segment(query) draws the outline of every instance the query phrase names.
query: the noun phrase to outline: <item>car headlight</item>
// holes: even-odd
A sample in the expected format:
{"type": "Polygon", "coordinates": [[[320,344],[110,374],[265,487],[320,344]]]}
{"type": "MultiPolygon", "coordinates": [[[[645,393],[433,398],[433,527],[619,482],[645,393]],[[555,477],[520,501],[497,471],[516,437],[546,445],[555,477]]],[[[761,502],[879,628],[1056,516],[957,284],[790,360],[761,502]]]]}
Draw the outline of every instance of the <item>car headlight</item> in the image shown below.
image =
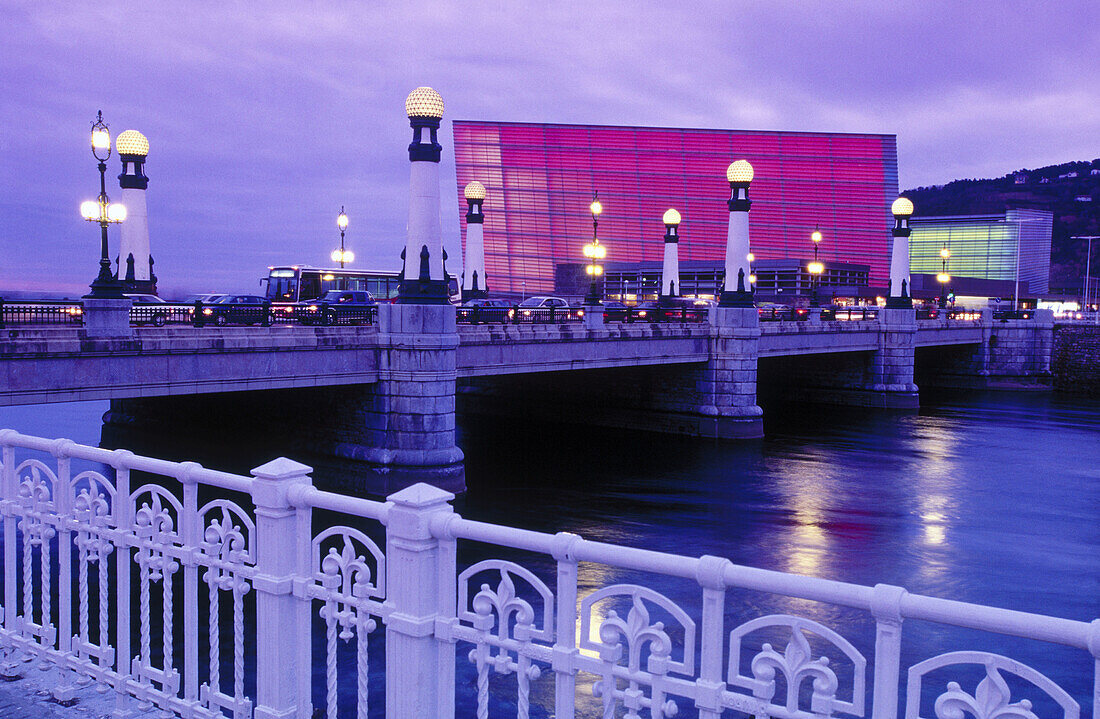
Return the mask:
{"type": "Polygon", "coordinates": [[[319,308],[315,305],[310,305],[308,308],[309,311],[315,311],[319,308]]]}
{"type": "Polygon", "coordinates": [[[204,308],[203,310],[203,314],[208,316],[212,314],[213,314],[213,310],[209,308],[204,308]]]}
{"type": "Polygon", "coordinates": [[[646,316],[647,312],[644,310],[638,312],[638,316],[641,318],[647,317],[646,316]]]}

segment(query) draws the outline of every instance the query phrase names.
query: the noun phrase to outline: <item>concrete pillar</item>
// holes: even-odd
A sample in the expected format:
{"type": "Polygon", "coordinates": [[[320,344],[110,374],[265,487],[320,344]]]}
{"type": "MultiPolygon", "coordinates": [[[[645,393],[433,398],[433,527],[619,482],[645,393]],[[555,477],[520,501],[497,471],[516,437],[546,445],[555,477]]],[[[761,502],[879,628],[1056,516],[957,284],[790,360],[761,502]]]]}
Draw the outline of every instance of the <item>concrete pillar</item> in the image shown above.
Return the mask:
{"type": "Polygon", "coordinates": [[[738,160],[727,167],[727,179],[730,185],[731,196],[728,201],[729,219],[724,267],[725,271],[724,285],[719,304],[723,307],[754,307],[753,298],[748,278],[751,271],[748,258],[750,248],[748,214],[751,207],[751,202],[748,197],[748,189],[754,175],[752,165],[745,160],[738,160]]]}
{"type": "Polygon", "coordinates": [[[912,307],[909,270],[910,266],[909,238],[910,236],[909,219],[914,209],[911,201],[904,197],[898,197],[890,208],[896,222],[892,232],[893,237],[890,270],[890,287],[887,307],[893,309],[908,309],[912,307]]]}
{"type": "Polygon", "coordinates": [[[444,109],[443,100],[435,90],[427,87],[418,87],[406,98],[406,110],[413,132],[413,141],[408,148],[410,163],[410,190],[406,248],[404,252],[404,270],[397,301],[401,304],[449,304],[449,298],[443,253],[440,214],[439,164],[442,150],[437,138],[437,133],[444,109]],[[425,141],[424,132],[429,132],[429,138],[425,141]]]}
{"type": "Polygon", "coordinates": [[[878,315],[881,326],[879,349],[872,355],[869,380],[867,389],[877,395],[869,404],[886,408],[911,409],[919,407],[918,389],[914,382],[915,345],[917,328],[914,309],[883,308],[878,315]]]}
{"type": "Polygon", "coordinates": [[[462,301],[487,297],[488,293],[485,271],[484,238],[484,216],[483,205],[486,195],[485,187],[479,182],[473,181],[466,185],[464,193],[468,206],[466,217],[466,250],[463,270],[462,301]]]}
{"type": "Polygon", "coordinates": [[[711,421],[701,424],[701,435],[729,439],[763,437],[762,410],[758,405],[756,397],[760,331],[758,314],[755,308],[736,308],[716,307],[711,310],[711,333],[708,350],[709,359],[706,366],[697,371],[696,389],[700,403],[698,410],[703,417],[711,421]]]}
{"type": "Polygon", "coordinates": [[[456,355],[459,342],[456,326],[456,311],[453,305],[384,305],[379,305],[379,333],[383,344],[379,382],[374,391],[374,407],[362,415],[367,425],[361,429],[364,444],[348,444],[338,448],[337,454],[367,461],[384,480],[384,485],[392,490],[422,482],[458,491],[464,490],[463,452],[455,444],[455,407],[456,355]]]}
{"type": "Polygon", "coordinates": [[[663,214],[663,220],[666,229],[664,239],[664,251],[661,282],[659,294],[660,298],[677,297],[681,296],[680,278],[678,258],[679,226],[682,217],[677,210],[671,208],[663,214]]]}
{"type": "Polygon", "coordinates": [[[82,300],[83,310],[84,336],[89,339],[128,339],[133,337],[133,330],[130,321],[130,310],[132,303],[131,298],[113,299],[96,299],[87,297],[82,300]]]}
{"type": "Polygon", "coordinates": [[[126,130],[117,137],[116,144],[123,166],[122,173],[118,176],[122,195],[121,202],[127,209],[127,221],[121,224],[119,258],[120,262],[119,279],[124,281],[127,291],[147,293],[156,293],[156,285],[152,270],[146,199],[148,179],[144,172],[144,166],[149,147],[147,139],[137,130],[126,130]],[[127,259],[133,256],[133,279],[128,278],[127,259]]]}

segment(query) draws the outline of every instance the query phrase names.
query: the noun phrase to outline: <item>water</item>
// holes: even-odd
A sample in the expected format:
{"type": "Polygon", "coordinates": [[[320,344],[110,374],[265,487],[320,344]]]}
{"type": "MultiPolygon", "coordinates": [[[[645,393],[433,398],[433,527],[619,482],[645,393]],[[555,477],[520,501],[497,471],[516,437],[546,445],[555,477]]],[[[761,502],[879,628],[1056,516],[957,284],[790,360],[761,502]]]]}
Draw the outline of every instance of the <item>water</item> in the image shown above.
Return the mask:
{"type": "MultiPolygon", "coordinates": [[[[463,419],[460,443],[466,452],[468,493],[456,501],[456,509],[467,517],[549,532],[572,531],[587,538],[688,555],[715,554],[748,565],[863,584],[894,583],[917,593],[1089,621],[1100,615],[1100,403],[1057,395],[958,393],[922,396],[923,408],[917,416],[843,407],[766,407],[766,439],[757,442],[721,443],[611,430],[514,423],[475,418],[463,419]]],[[[905,665],[948,651],[976,648],[1013,656],[1059,681],[1088,710],[1091,691],[1091,660],[1086,652],[908,621],[903,647],[905,665]]],[[[730,591],[726,629],[761,613],[796,612],[830,625],[870,656],[874,639],[874,625],[859,613],[808,602],[730,591]]],[[[0,424],[31,434],[69,437],[81,443],[98,444],[103,403],[0,408],[0,424]]],[[[209,466],[243,472],[273,457],[278,448],[229,446],[216,443],[178,442],[163,445],[162,457],[198,460],[209,466]]],[[[581,594],[607,581],[654,581],[581,565],[581,594]]],[[[655,588],[697,612],[698,587],[660,580],[655,588]]],[[[552,585],[553,570],[545,560],[530,559],[531,567],[552,585]]],[[[543,679],[532,698],[552,693],[552,680],[543,679]]],[[[680,700],[681,716],[694,716],[689,702],[680,700]]],[[[464,667],[459,685],[473,675],[464,667]]]]}

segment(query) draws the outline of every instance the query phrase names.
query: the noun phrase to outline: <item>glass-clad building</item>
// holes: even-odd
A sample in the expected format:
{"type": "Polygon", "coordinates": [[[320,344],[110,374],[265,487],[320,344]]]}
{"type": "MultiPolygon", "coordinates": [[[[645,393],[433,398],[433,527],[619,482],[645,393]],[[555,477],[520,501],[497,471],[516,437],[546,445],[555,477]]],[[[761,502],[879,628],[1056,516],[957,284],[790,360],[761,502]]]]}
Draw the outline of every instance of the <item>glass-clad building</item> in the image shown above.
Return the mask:
{"type": "Polygon", "coordinates": [[[461,121],[454,121],[458,208],[463,224],[466,205],[461,190],[474,179],[486,186],[484,237],[487,281],[491,291],[533,294],[553,291],[556,265],[583,261],[582,249],[594,232],[588,207],[596,191],[603,206],[598,232],[609,262],[660,262],[663,255],[663,212],[671,206],[682,212],[680,262],[723,262],[728,222],[726,168],[733,159],[747,159],[755,166],[750,217],[751,247],[758,260],[803,259],[812,256],[811,231],[819,228],[825,237],[819,248],[822,262],[868,265],[871,285],[887,285],[892,220],[888,208],[897,194],[897,155],[894,135],[661,128],[461,121]]]}
{"type": "Polygon", "coordinates": [[[916,216],[911,219],[910,258],[910,273],[935,275],[942,270],[941,250],[945,247],[951,252],[947,267],[950,276],[997,280],[1017,280],[1027,283],[1030,294],[1042,294],[1049,291],[1050,258],[1053,216],[1048,210],[1012,209],[1000,215],[977,215],[922,217],[916,216]]]}

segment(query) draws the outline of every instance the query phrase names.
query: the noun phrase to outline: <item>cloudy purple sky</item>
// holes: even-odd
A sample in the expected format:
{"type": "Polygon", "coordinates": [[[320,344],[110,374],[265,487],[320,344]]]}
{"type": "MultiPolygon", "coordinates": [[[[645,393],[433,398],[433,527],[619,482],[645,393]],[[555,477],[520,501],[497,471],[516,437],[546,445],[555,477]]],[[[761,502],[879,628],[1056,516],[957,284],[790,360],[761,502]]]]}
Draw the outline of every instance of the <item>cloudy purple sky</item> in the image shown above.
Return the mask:
{"type": "MultiPolygon", "coordinates": [[[[351,219],[347,240],[363,266],[395,268],[405,232],[408,130],[403,111],[404,95],[419,84],[435,86],[447,102],[447,118],[727,128],[896,133],[902,187],[997,175],[1016,169],[1100,156],[1100,3],[1090,0],[999,2],[881,0],[732,2],[324,2],[64,2],[5,0],[0,9],[4,54],[0,85],[3,101],[0,290],[43,288],[82,292],[97,270],[98,232],[79,218],[78,204],[97,192],[95,163],[87,146],[90,123],[100,108],[114,133],[137,128],[150,138],[148,207],[153,250],[164,295],[187,291],[254,290],[269,263],[324,263],[338,240],[334,217],[343,203],[351,219]]],[[[444,120],[444,242],[455,257],[459,246],[450,125],[444,120]]]]}

